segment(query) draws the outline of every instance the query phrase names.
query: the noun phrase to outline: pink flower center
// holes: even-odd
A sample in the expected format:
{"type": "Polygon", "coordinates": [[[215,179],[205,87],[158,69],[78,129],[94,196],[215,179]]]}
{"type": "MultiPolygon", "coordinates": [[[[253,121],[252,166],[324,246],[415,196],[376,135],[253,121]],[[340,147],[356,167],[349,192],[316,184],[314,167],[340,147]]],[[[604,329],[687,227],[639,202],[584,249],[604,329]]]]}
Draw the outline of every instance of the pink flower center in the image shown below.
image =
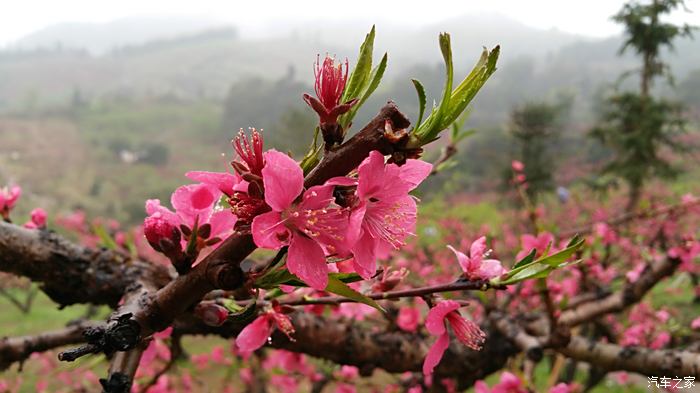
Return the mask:
{"type": "Polygon", "coordinates": [[[254,127],[251,131],[250,141],[246,136],[242,129],[239,132],[234,141],[234,148],[247,167],[250,172],[258,176],[262,176],[262,170],[264,166],[263,147],[263,137],[254,127]]]}
{"type": "Polygon", "coordinates": [[[405,245],[405,238],[413,233],[409,231],[408,223],[415,218],[415,211],[411,209],[404,200],[399,200],[392,203],[388,203],[380,201],[370,201],[364,219],[363,225],[375,239],[382,239],[389,242],[396,250],[405,245]]]}
{"type": "Polygon", "coordinates": [[[194,191],[191,195],[191,204],[193,208],[197,210],[201,210],[205,209],[209,207],[214,203],[215,197],[206,187],[201,187],[194,191]]]}

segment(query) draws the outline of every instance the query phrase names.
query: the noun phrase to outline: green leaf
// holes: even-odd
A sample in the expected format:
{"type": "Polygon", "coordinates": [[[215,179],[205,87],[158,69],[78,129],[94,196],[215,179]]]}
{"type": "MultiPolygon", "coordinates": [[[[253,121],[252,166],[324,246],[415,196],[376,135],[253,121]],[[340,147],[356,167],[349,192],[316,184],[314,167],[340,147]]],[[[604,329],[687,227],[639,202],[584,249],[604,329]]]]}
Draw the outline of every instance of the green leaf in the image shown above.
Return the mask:
{"type": "Polygon", "coordinates": [[[280,284],[284,284],[290,281],[299,279],[291,273],[286,269],[279,269],[277,270],[273,270],[258,278],[254,283],[254,287],[265,289],[270,289],[278,287],[280,284]]]}
{"type": "Polygon", "coordinates": [[[328,284],[325,290],[328,292],[333,293],[340,296],[351,299],[356,301],[370,306],[382,312],[386,312],[378,303],[366,296],[358,292],[351,288],[346,284],[335,277],[329,276],[328,284]]]}
{"type": "Polygon", "coordinates": [[[254,319],[257,315],[257,305],[256,301],[251,301],[246,307],[242,307],[236,304],[234,300],[230,299],[222,304],[226,307],[230,312],[228,317],[233,323],[246,325],[254,319]]]}
{"type": "Polygon", "coordinates": [[[576,238],[577,242],[569,242],[569,245],[564,249],[551,255],[547,255],[533,261],[534,256],[533,251],[515,265],[513,269],[504,275],[492,280],[492,284],[501,284],[503,285],[517,283],[529,279],[546,277],[554,270],[573,264],[574,263],[564,263],[578,251],[586,241],[580,238],[576,238]]]}
{"type": "Polygon", "coordinates": [[[372,26],[371,30],[367,35],[362,45],[361,45],[357,63],[349,77],[345,90],[341,98],[341,102],[346,102],[354,98],[359,98],[361,92],[368,81],[372,66],[372,58],[373,46],[375,35],[375,26],[372,26]]]}
{"type": "Polygon", "coordinates": [[[363,93],[362,97],[359,103],[355,105],[354,110],[360,106],[367,100],[380,84],[382,78],[387,66],[388,60],[388,55],[386,52],[380,61],[380,62],[372,71],[369,78],[369,84],[363,93]]]}
{"type": "Polygon", "coordinates": [[[567,248],[568,248],[573,246],[578,243],[579,243],[582,238],[579,234],[575,234],[569,242],[568,241],[567,248]]]}
{"type": "MultiPolygon", "coordinates": [[[[430,140],[436,138],[440,131],[445,128],[442,121],[449,107],[453,83],[454,71],[452,58],[451,43],[450,35],[446,33],[441,33],[439,37],[439,43],[445,66],[446,76],[442,99],[437,108],[433,110],[431,114],[426,120],[425,127],[416,131],[418,137],[422,140],[430,140]]],[[[448,124],[452,124],[451,120],[448,124]]]]}
{"type": "Polygon", "coordinates": [[[579,239],[577,242],[558,252],[548,256],[542,257],[534,262],[544,264],[551,266],[558,266],[574,255],[577,250],[585,243],[585,239],[579,239]]]}
{"type": "Polygon", "coordinates": [[[360,108],[367,100],[379,85],[387,66],[388,58],[388,54],[385,53],[380,62],[372,71],[368,79],[369,83],[364,91],[358,92],[358,96],[360,93],[362,96],[358,102],[353,106],[349,112],[340,117],[339,122],[344,129],[348,127],[357,112],[360,108]]]}
{"type": "Polygon", "coordinates": [[[445,116],[444,123],[448,124],[458,118],[489,78],[496,70],[496,65],[500,52],[500,47],[496,46],[490,53],[486,48],[482,53],[482,56],[470,73],[454,90],[450,99],[450,106],[445,116]]]}
{"type": "Polygon", "coordinates": [[[534,259],[536,255],[537,251],[534,247],[529,254],[524,257],[513,266],[513,269],[516,269],[528,264],[532,262],[534,259]]]}
{"type": "Polygon", "coordinates": [[[442,100],[438,106],[432,110],[430,114],[423,123],[418,123],[408,144],[412,147],[420,147],[437,138],[441,132],[457,120],[481,88],[496,69],[496,65],[500,50],[498,46],[491,51],[485,49],[475,66],[467,77],[452,91],[453,73],[452,55],[449,34],[440,34],[440,46],[446,66],[446,80],[442,100]]]}
{"type": "Polygon", "coordinates": [[[419,114],[417,122],[416,120],[416,125],[420,125],[423,119],[424,114],[426,105],[426,95],[424,87],[420,81],[416,79],[411,79],[414,86],[418,95],[419,105],[419,114]]]}
{"type": "Polygon", "coordinates": [[[100,225],[96,225],[92,228],[100,240],[102,246],[111,250],[117,249],[118,246],[114,240],[107,231],[104,226],[100,225]]]}
{"type": "MultiPolygon", "coordinates": [[[[291,273],[286,269],[280,269],[269,272],[256,280],[254,286],[258,288],[267,289],[271,289],[276,288],[280,285],[289,285],[299,287],[305,287],[309,286],[295,275],[291,273]]],[[[340,281],[346,283],[361,281],[363,279],[356,273],[330,273],[329,277],[340,281]]]]}
{"type": "Polygon", "coordinates": [[[456,144],[467,137],[468,137],[476,133],[476,129],[470,129],[461,132],[453,138],[453,143],[456,144]]]}

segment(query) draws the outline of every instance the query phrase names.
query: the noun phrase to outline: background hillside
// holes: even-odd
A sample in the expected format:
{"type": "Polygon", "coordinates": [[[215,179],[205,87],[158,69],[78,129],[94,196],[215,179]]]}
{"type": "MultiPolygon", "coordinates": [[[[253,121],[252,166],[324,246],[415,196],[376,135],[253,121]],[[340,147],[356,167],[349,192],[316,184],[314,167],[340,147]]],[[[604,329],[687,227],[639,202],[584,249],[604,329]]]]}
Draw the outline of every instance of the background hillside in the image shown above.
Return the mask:
{"type": "MultiPolygon", "coordinates": [[[[312,91],[312,66],[317,54],[327,52],[354,61],[358,47],[369,27],[354,23],[342,25],[321,22],[311,25],[287,24],[268,34],[242,35],[236,27],[208,19],[156,18],[126,18],[103,24],[64,24],[47,27],[24,37],[0,52],[0,183],[15,182],[25,185],[35,201],[56,211],[82,208],[93,214],[105,214],[134,223],[143,218],[142,200],[151,197],[165,198],[170,190],[183,182],[182,173],[191,168],[223,170],[232,153],[227,143],[239,128],[262,127],[269,143],[301,154],[308,142],[316,119],[300,98],[302,93],[312,91]],[[45,153],[36,155],[38,145],[45,153]]],[[[569,107],[561,148],[578,164],[589,159],[588,145],[580,142],[595,115],[596,97],[636,64],[632,54],[619,58],[620,37],[594,38],[573,35],[554,30],[539,30],[498,15],[459,16],[425,27],[411,29],[404,26],[378,25],[375,56],[389,51],[389,66],[383,83],[355,121],[358,125],[371,116],[382,101],[393,98],[410,117],[417,116],[417,102],[410,78],[418,78],[424,83],[431,101],[440,91],[444,73],[437,44],[438,31],[451,32],[458,78],[466,74],[484,46],[502,45],[500,68],[479,95],[468,124],[477,128],[478,134],[465,143],[458,167],[435,182],[435,187],[449,185],[463,189],[494,188],[498,165],[483,166],[484,161],[508,163],[511,145],[506,134],[510,110],[528,100],[562,101],[569,107]]],[[[686,102],[692,116],[700,105],[700,41],[684,40],[677,45],[678,54],[668,56],[677,80],[676,88],[659,84],[658,91],[686,102]]]]}

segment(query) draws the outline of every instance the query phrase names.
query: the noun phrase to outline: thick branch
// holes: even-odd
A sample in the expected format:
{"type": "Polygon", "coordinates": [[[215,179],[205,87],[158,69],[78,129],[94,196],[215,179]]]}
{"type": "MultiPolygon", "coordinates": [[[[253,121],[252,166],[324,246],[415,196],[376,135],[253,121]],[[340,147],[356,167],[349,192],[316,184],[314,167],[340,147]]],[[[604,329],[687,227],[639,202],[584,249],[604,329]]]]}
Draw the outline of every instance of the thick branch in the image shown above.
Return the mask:
{"type": "MultiPolygon", "coordinates": [[[[290,314],[295,328],[294,341],[290,341],[285,335],[278,331],[272,337],[271,343],[272,347],[306,354],[338,363],[357,366],[363,375],[369,375],[377,367],[393,373],[410,372],[420,372],[429,347],[434,342],[434,337],[400,331],[378,331],[351,320],[333,320],[308,313],[298,313],[290,314]]],[[[454,339],[441,362],[436,369],[436,377],[458,378],[461,387],[466,387],[503,367],[509,357],[517,353],[518,349],[495,329],[485,325],[487,339],[481,351],[472,351],[454,339]]],[[[229,323],[219,327],[209,327],[192,318],[180,318],[174,325],[174,334],[212,334],[224,337],[235,337],[242,327],[229,323]]]]}
{"type": "Polygon", "coordinates": [[[626,283],[622,290],[613,293],[601,299],[580,304],[579,306],[563,312],[559,319],[559,323],[563,325],[572,326],[591,320],[608,313],[620,311],[637,302],[662,279],[673,274],[680,263],[680,259],[668,257],[660,262],[651,264],[643,271],[638,280],[633,283],[626,283]]]}
{"type": "Polygon", "coordinates": [[[52,232],[41,230],[32,230],[0,221],[0,271],[11,273],[26,277],[35,282],[41,283],[41,289],[53,300],[62,306],[79,303],[105,304],[115,307],[130,284],[145,276],[162,286],[170,280],[167,269],[161,266],[133,260],[119,252],[103,249],[92,249],[75,244],[52,232]]]}
{"type": "Polygon", "coordinates": [[[672,350],[655,350],[637,347],[622,347],[617,345],[598,342],[593,342],[581,337],[576,336],[571,338],[569,344],[565,347],[557,350],[570,358],[590,363],[598,367],[611,371],[621,370],[640,373],[649,376],[666,376],[670,377],[681,376],[688,376],[700,378],[700,354],[691,352],[672,350]]]}
{"type": "Polygon", "coordinates": [[[490,315],[492,323],[501,334],[512,341],[519,349],[525,353],[530,360],[537,362],[541,360],[543,356],[543,350],[542,345],[539,339],[526,333],[524,329],[501,313],[495,312],[490,315]]]}

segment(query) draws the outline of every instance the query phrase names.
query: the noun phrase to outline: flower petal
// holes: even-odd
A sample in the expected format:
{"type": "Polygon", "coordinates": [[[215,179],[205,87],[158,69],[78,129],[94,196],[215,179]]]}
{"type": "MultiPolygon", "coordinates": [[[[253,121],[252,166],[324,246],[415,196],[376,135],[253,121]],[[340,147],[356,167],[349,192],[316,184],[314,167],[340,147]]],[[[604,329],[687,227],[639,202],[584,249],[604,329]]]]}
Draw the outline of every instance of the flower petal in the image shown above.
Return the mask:
{"type": "Polygon", "coordinates": [[[218,200],[222,193],[216,188],[202,183],[182,186],[176,189],[171,198],[171,203],[178,215],[185,224],[192,226],[198,215],[200,220],[207,219],[211,213],[214,205],[218,200]]]}
{"type": "Polygon", "coordinates": [[[479,278],[487,280],[497,277],[501,275],[506,272],[502,265],[500,261],[492,259],[488,259],[482,261],[478,271],[479,278]]]}
{"type": "Polygon", "coordinates": [[[354,258],[353,259],[353,266],[356,272],[364,279],[370,279],[376,271],[376,248],[377,242],[366,232],[364,232],[354,248],[352,250],[354,258]]]}
{"type": "Polygon", "coordinates": [[[303,172],[299,164],[287,155],[273,149],[264,153],[266,163],[262,171],[265,196],[265,200],[270,207],[277,211],[282,211],[289,207],[292,203],[303,190],[303,172]]]}
{"type": "Polygon", "coordinates": [[[444,321],[448,313],[456,310],[461,306],[456,301],[446,300],[438,303],[435,307],[431,308],[427,315],[425,324],[426,328],[431,335],[442,335],[446,330],[444,321]]]}
{"type": "Polygon", "coordinates": [[[361,200],[368,199],[381,192],[384,186],[385,177],[384,172],[385,163],[384,162],[384,156],[377,150],[370,152],[369,156],[362,162],[358,168],[358,179],[359,177],[357,193],[361,200]]]}
{"type": "Polygon", "coordinates": [[[480,261],[487,249],[486,240],[485,235],[476,240],[471,244],[470,251],[470,255],[471,259],[480,261]]]}
{"type": "Polygon", "coordinates": [[[446,246],[454,253],[458,260],[458,262],[463,272],[468,273],[470,269],[470,258],[462,252],[458,251],[450,245],[446,246]]]}
{"type": "Polygon", "coordinates": [[[300,233],[294,232],[289,247],[287,262],[287,266],[290,272],[296,275],[312,288],[319,290],[324,290],[328,283],[328,269],[323,251],[321,247],[315,240],[311,239],[300,233]]]}
{"type": "Polygon", "coordinates": [[[485,333],[481,330],[477,324],[470,320],[464,318],[456,311],[448,313],[446,317],[450,324],[458,340],[468,347],[475,350],[480,350],[485,338],[485,333]]]}
{"type": "Polygon", "coordinates": [[[238,335],[235,341],[237,346],[241,351],[251,353],[264,345],[271,333],[272,324],[271,318],[266,313],[257,318],[243,329],[238,335]]]}
{"type": "Polygon", "coordinates": [[[211,231],[210,238],[217,237],[222,238],[232,232],[238,218],[230,212],[232,211],[228,210],[224,210],[218,211],[212,214],[208,222],[211,226],[211,231]]]}
{"type": "Polygon", "coordinates": [[[432,375],[434,368],[438,365],[446,350],[449,346],[449,334],[445,331],[436,341],[431,347],[428,352],[424,361],[423,366],[423,373],[425,376],[432,375]]]}
{"type": "Polygon", "coordinates": [[[288,240],[291,235],[290,231],[283,225],[281,214],[278,212],[272,211],[256,216],[253,220],[251,230],[254,242],[258,247],[272,249],[279,249],[288,244],[288,240]]]}
{"type": "Polygon", "coordinates": [[[305,191],[301,202],[299,205],[298,209],[301,210],[307,209],[312,210],[322,209],[329,206],[334,200],[333,194],[334,186],[332,185],[323,185],[321,186],[313,186],[305,191]]]}
{"type": "Polygon", "coordinates": [[[408,159],[405,164],[400,167],[400,177],[406,185],[407,188],[406,192],[413,190],[424,180],[430,175],[433,165],[422,160],[408,159]]]}
{"type": "Polygon", "coordinates": [[[241,181],[240,176],[225,172],[192,171],[185,173],[185,176],[193,180],[213,186],[217,188],[222,192],[230,196],[233,191],[234,186],[241,181]]]}

